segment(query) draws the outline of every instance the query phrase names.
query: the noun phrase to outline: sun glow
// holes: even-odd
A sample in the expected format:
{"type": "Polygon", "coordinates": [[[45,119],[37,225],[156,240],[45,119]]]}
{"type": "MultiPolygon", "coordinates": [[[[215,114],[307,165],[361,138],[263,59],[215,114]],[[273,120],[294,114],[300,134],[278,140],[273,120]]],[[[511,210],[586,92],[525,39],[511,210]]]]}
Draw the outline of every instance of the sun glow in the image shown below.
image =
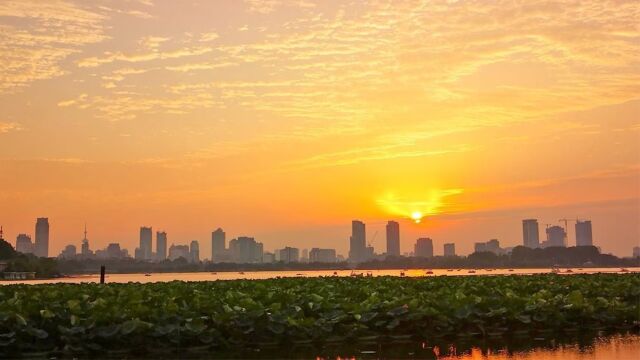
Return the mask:
{"type": "Polygon", "coordinates": [[[462,193],[463,189],[448,189],[442,190],[438,189],[434,189],[426,193],[418,194],[413,194],[413,196],[400,197],[393,193],[388,193],[376,201],[382,210],[391,215],[396,215],[413,220],[416,224],[421,223],[423,218],[426,216],[439,214],[446,210],[449,204],[444,201],[444,198],[462,193]]]}
{"type": "Polygon", "coordinates": [[[420,223],[422,220],[423,214],[419,211],[414,211],[411,215],[411,217],[414,221],[416,223],[420,223]]]}

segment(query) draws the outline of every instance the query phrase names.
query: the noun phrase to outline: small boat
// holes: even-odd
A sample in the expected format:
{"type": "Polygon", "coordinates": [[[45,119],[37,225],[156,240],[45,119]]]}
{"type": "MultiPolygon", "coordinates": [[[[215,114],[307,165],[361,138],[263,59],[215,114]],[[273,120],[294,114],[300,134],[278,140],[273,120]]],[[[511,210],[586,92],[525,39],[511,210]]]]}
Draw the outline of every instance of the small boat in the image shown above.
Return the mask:
{"type": "Polygon", "coordinates": [[[508,269],[509,272],[513,272],[515,270],[513,269],[508,269]]]}
{"type": "Polygon", "coordinates": [[[621,272],[629,272],[629,270],[625,268],[621,268],[620,271],[621,272]]]}
{"type": "Polygon", "coordinates": [[[452,269],[447,269],[447,272],[451,272],[454,270],[452,269]]]}
{"type": "Polygon", "coordinates": [[[334,271],[333,274],[335,276],[337,276],[338,275],[337,271],[334,271]]]}
{"type": "Polygon", "coordinates": [[[151,276],[151,274],[149,273],[145,273],[144,276],[151,276]]]}
{"type": "Polygon", "coordinates": [[[429,270],[425,272],[427,273],[425,274],[429,275],[433,274],[433,271],[431,270],[429,270]]]}
{"type": "Polygon", "coordinates": [[[573,270],[569,269],[568,269],[564,272],[567,273],[573,273],[573,270]]]}
{"type": "Polygon", "coordinates": [[[400,276],[403,277],[405,276],[405,272],[403,270],[401,273],[400,271],[400,276]]]}
{"type": "Polygon", "coordinates": [[[239,272],[238,274],[242,275],[246,274],[244,272],[239,272]]]}
{"type": "Polygon", "coordinates": [[[474,274],[477,272],[474,270],[469,270],[468,273],[470,274],[474,274]]]}
{"type": "Polygon", "coordinates": [[[366,276],[368,277],[372,277],[373,275],[371,271],[367,271],[366,276]]]}
{"type": "Polygon", "coordinates": [[[217,275],[217,272],[211,272],[212,275],[217,275]]]}
{"type": "Polygon", "coordinates": [[[301,273],[297,273],[296,276],[297,276],[301,277],[305,275],[301,273]]]}

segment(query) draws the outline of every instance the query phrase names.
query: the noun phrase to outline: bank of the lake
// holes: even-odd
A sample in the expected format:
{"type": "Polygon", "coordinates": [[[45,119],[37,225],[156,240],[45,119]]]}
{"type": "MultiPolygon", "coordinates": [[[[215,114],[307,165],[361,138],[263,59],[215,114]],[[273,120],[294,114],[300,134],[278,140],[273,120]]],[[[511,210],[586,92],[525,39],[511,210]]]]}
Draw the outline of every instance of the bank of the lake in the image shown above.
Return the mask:
{"type": "Polygon", "coordinates": [[[33,351],[87,353],[118,349],[127,352],[170,352],[178,348],[198,348],[216,352],[228,348],[274,346],[291,343],[324,343],[354,341],[434,339],[444,337],[492,337],[521,336],[533,338],[552,333],[572,333],[607,329],[624,331],[638,327],[640,274],[589,274],[567,276],[544,274],[525,276],[489,276],[381,277],[320,277],[255,280],[110,284],[102,285],[93,283],[75,284],[11,285],[0,287],[0,353],[9,356],[33,351]]]}

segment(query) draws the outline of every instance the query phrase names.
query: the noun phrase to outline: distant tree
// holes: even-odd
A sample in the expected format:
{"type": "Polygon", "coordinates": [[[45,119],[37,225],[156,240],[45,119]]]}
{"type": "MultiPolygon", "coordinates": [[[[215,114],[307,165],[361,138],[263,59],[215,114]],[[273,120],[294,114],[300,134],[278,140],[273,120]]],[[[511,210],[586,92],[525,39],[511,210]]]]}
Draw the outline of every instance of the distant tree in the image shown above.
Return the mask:
{"type": "Polygon", "coordinates": [[[17,252],[15,251],[11,245],[11,244],[4,240],[0,240],[0,260],[7,260],[12,258],[16,256],[17,252]]]}

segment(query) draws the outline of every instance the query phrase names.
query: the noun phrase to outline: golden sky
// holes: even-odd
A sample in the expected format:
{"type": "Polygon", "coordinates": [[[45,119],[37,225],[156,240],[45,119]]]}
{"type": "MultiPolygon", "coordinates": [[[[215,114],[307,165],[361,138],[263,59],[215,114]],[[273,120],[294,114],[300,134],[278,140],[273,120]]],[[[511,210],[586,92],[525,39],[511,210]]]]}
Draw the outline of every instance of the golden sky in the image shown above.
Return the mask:
{"type": "Polygon", "coordinates": [[[401,222],[401,252],[410,251],[417,237],[433,237],[438,255],[444,242],[455,242],[460,253],[470,252],[474,242],[498,238],[506,247],[521,244],[521,219],[538,217],[543,234],[545,224],[558,224],[560,217],[592,219],[595,243],[605,251],[627,256],[640,240],[640,8],[638,1],[318,1],[304,0],[162,1],[158,0],[80,1],[0,1],[0,220],[8,240],[23,232],[33,234],[36,216],[50,217],[53,256],[67,243],[80,244],[84,222],[88,224],[92,249],[117,241],[133,252],[141,224],[168,231],[169,243],[184,244],[194,239],[201,241],[201,254],[210,255],[210,232],[220,226],[232,237],[251,234],[269,250],[286,245],[332,247],[346,255],[351,218],[367,221],[369,240],[380,252],[384,251],[384,221],[399,218],[401,222]],[[419,225],[408,218],[417,210],[426,216],[419,225]]]}

